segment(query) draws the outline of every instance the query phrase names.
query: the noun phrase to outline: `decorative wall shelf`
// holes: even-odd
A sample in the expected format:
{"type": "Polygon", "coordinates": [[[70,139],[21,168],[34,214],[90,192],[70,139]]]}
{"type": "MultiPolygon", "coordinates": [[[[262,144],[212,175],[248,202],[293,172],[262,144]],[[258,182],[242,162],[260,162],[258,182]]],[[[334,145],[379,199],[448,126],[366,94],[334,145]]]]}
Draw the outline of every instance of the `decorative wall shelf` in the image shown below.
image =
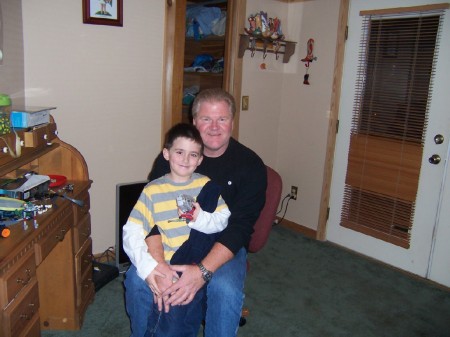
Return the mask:
{"type": "Polygon", "coordinates": [[[296,42],[283,40],[273,40],[269,38],[257,37],[252,36],[243,34],[240,34],[239,50],[238,55],[239,59],[243,57],[246,50],[251,50],[251,55],[253,58],[255,51],[263,52],[263,58],[265,58],[268,53],[272,53],[276,55],[276,59],[278,59],[279,55],[283,55],[283,63],[289,63],[290,57],[294,54],[296,42]]]}

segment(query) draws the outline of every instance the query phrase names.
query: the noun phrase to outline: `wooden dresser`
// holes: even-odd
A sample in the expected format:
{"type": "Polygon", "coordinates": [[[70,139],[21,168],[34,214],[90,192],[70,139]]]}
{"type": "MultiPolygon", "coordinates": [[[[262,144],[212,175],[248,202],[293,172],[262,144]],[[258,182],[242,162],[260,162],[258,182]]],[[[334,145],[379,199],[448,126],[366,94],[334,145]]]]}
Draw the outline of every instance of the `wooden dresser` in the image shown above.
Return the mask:
{"type": "MultiPolygon", "coordinates": [[[[65,176],[74,187],[73,191],[66,194],[71,198],[84,201],[83,207],[59,197],[53,200],[53,207],[46,212],[36,217],[37,226],[33,220],[21,221],[10,226],[10,237],[0,239],[0,337],[41,336],[41,329],[70,330],[80,329],[87,308],[94,298],[94,285],[92,281],[92,246],[89,207],[89,189],[91,184],[86,163],[82,155],[73,147],[58,138],[56,125],[52,118],[52,123],[28,132],[18,132],[19,137],[24,140],[21,147],[22,153],[17,159],[4,152],[5,140],[0,139],[0,177],[13,178],[21,176],[30,170],[43,175],[53,174],[65,176]]],[[[15,143],[15,134],[2,135],[10,145],[15,143]]]]}

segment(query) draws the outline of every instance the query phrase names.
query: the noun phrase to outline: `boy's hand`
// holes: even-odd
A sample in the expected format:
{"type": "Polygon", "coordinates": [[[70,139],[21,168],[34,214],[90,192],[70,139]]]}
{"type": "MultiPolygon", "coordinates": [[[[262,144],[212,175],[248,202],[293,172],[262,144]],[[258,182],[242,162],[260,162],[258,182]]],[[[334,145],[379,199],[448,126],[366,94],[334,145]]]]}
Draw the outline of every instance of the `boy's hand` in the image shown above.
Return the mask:
{"type": "Polygon", "coordinates": [[[199,203],[196,202],[194,203],[193,204],[195,208],[194,211],[192,215],[193,215],[193,217],[192,221],[196,221],[197,218],[200,212],[201,211],[202,211],[201,207],[200,207],[199,203]]]}
{"type": "Polygon", "coordinates": [[[173,284],[173,281],[178,279],[178,275],[175,271],[171,270],[169,264],[165,263],[159,263],[146,279],[146,281],[153,293],[155,303],[158,303],[158,310],[162,312],[162,307],[164,303],[165,312],[169,312],[170,305],[165,303],[166,300],[168,300],[168,296],[162,296],[162,293],[169,287],[173,284]]]}

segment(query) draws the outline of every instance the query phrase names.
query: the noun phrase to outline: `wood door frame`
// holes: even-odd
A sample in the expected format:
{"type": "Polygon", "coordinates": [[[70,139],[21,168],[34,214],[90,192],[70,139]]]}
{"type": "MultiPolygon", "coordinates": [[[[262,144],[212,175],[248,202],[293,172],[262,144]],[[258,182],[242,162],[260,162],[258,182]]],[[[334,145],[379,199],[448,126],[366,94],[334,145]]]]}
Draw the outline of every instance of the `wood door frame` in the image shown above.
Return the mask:
{"type": "MultiPolygon", "coordinates": [[[[165,12],[164,55],[163,69],[162,116],[161,127],[162,125],[161,144],[163,143],[166,132],[175,124],[181,122],[182,101],[183,91],[183,75],[185,40],[185,28],[186,0],[167,0],[165,12]]],[[[224,75],[223,88],[235,97],[237,111],[234,121],[233,137],[238,139],[242,74],[242,59],[238,58],[239,40],[239,34],[243,31],[245,23],[246,4],[246,0],[228,0],[227,32],[225,53],[229,56],[225,58],[225,70],[224,75]]]]}
{"type": "Polygon", "coordinates": [[[344,55],[348,21],[349,4],[350,0],[340,0],[339,20],[337,36],[336,50],[333,83],[332,96],[330,108],[330,116],[329,121],[327,142],[325,163],[323,175],[323,180],[319,216],[316,239],[324,241],[326,238],[326,229],[329,212],[330,192],[332,177],[333,165],[333,161],[339,122],[339,110],[341,91],[341,85],[343,73],[344,55]]]}

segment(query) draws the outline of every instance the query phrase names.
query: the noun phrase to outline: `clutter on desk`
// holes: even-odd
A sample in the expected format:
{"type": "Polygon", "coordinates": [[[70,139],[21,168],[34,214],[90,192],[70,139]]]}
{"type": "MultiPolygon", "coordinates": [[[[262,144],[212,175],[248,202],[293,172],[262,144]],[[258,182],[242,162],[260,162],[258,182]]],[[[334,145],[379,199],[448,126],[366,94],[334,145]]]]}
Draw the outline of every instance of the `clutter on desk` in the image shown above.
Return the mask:
{"type": "Polygon", "coordinates": [[[61,198],[67,200],[80,207],[84,207],[84,201],[75,199],[69,196],[68,193],[73,192],[74,184],[67,184],[67,177],[60,175],[40,175],[33,172],[28,172],[20,177],[12,179],[6,178],[0,179],[0,233],[1,237],[7,237],[11,234],[8,227],[22,221],[24,230],[28,229],[27,220],[33,219],[33,224],[35,228],[39,227],[37,216],[46,212],[53,207],[55,198],[61,198]]]}
{"type": "Polygon", "coordinates": [[[21,107],[13,107],[11,110],[11,117],[10,115],[11,125],[15,128],[28,128],[43,124],[46,124],[50,122],[50,111],[56,109],[56,107],[45,107],[27,106],[21,107]]]}
{"type": "Polygon", "coordinates": [[[57,108],[53,107],[21,106],[15,106],[10,97],[6,94],[0,93],[0,155],[7,154],[14,158],[19,158],[22,154],[22,147],[35,147],[51,145],[51,139],[56,138],[56,125],[51,122],[51,117],[50,112],[57,108]]]}

